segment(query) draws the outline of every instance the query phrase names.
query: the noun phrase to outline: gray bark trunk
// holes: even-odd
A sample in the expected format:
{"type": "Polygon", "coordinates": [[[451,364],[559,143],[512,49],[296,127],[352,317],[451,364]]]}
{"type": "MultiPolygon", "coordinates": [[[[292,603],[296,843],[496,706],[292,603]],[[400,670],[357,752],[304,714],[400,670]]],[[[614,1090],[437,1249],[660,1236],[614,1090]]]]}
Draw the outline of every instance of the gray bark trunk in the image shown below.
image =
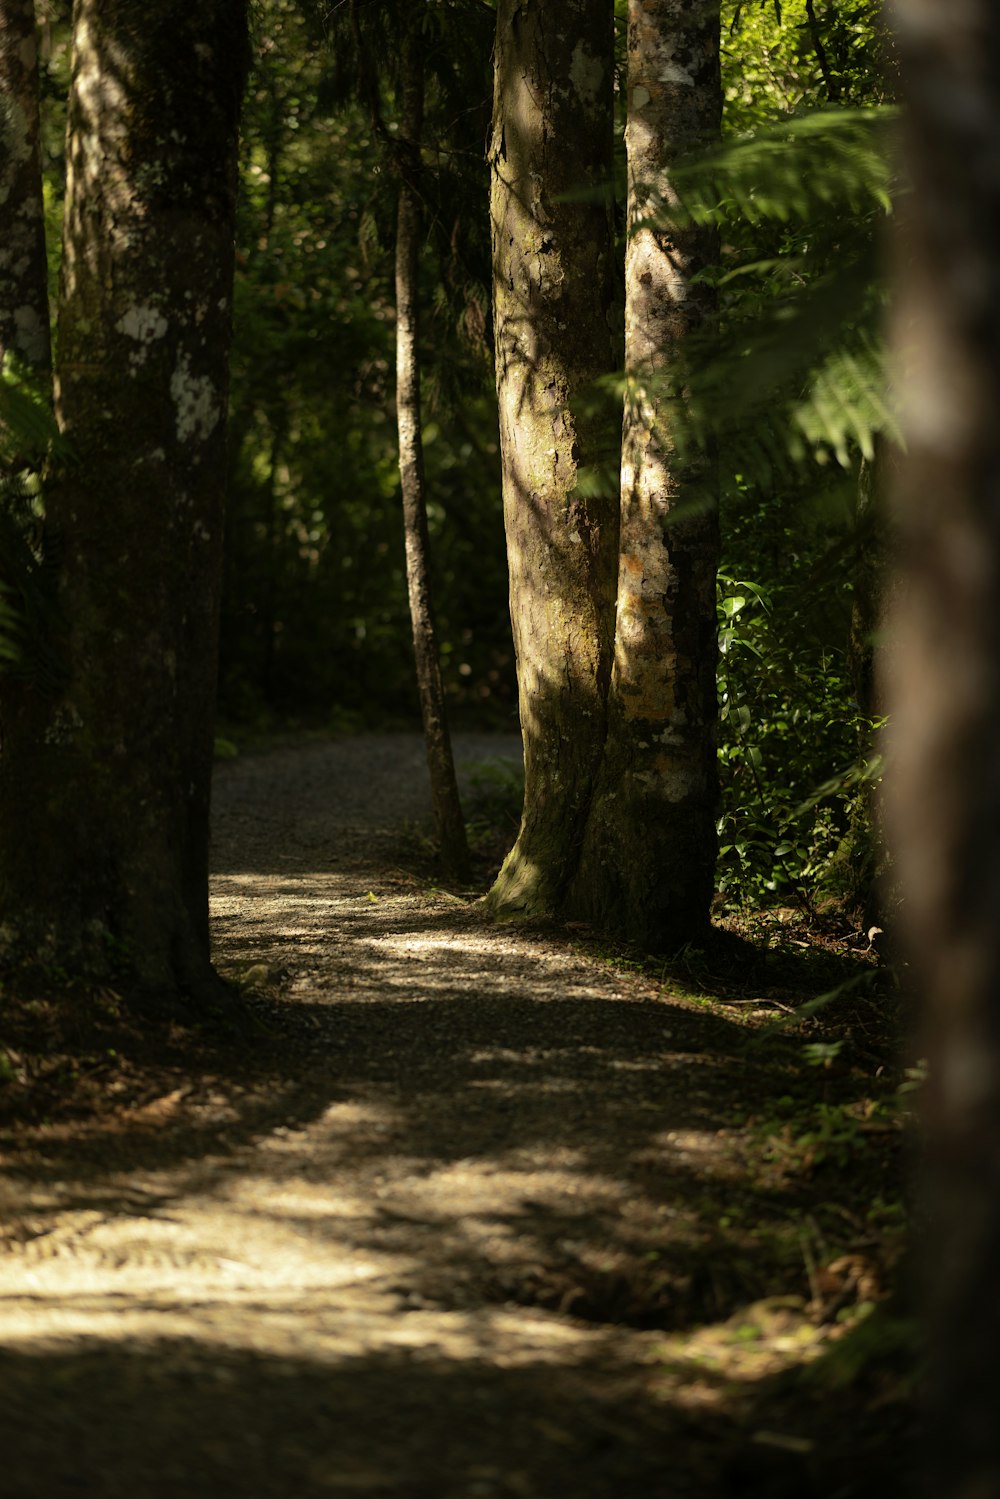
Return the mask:
{"type": "Polygon", "coordinates": [[[71,457],[46,487],[46,526],[58,573],[65,683],[48,694],[26,685],[6,694],[0,774],[0,901],[5,949],[73,970],[118,971],[123,985],[168,999],[182,989],[203,995],[215,991],[208,945],[207,847],[222,529],[237,127],[247,50],[244,0],[209,0],[197,7],[171,0],[152,9],[140,0],[77,0],[55,408],[71,457]]]}
{"type": "Polygon", "coordinates": [[[435,820],[443,868],[450,878],[466,882],[469,877],[468,849],[453,760],[432,603],[423,447],[418,344],[419,310],[418,294],[421,211],[419,192],[420,151],[423,117],[423,86],[419,31],[410,17],[404,38],[401,68],[401,138],[398,146],[400,170],[395,270],[397,383],[396,394],[399,461],[404,521],[408,592],[417,680],[435,820]]]}
{"type": "Polygon", "coordinates": [[[891,7],[903,80],[906,169],[912,184],[896,246],[899,291],[894,332],[906,451],[894,489],[894,512],[899,536],[900,580],[892,611],[886,692],[891,719],[891,756],[885,786],[896,869],[905,896],[900,916],[923,1014],[930,1073],[925,1119],[930,1142],[932,1230],[925,1263],[932,1316],[927,1492],[945,1499],[972,1499],[1000,1492],[1000,1428],[997,1418],[1000,1306],[996,1286],[1000,1249],[1000,510],[1000,14],[993,0],[961,0],[939,7],[922,0],[893,0],[891,7]]]}
{"type": "Polygon", "coordinates": [[[677,453],[671,438],[671,408],[684,397],[684,340],[714,307],[710,293],[691,279],[714,256],[714,239],[705,230],[670,227],[671,165],[676,158],[718,140],[721,122],[719,0],[629,0],[627,153],[629,238],[626,256],[626,370],[631,384],[624,417],[621,483],[621,532],[614,658],[605,755],[568,909],[599,927],[625,936],[651,950],[671,950],[702,935],[708,926],[716,853],[716,618],[717,520],[712,465],[677,453]],[[654,212],[659,220],[656,228],[642,222],[654,212]]]}
{"type": "Polygon", "coordinates": [[[613,368],[611,226],[606,197],[612,174],[613,7],[609,0],[564,0],[557,5],[500,0],[497,15],[491,206],[493,237],[496,366],[511,607],[525,767],[525,803],[519,835],[489,896],[491,908],[501,916],[557,914],[576,863],[604,738],[606,696],[611,662],[618,523],[613,485],[598,493],[580,484],[581,472],[617,467],[617,434],[594,401],[594,383],[613,368]]]}
{"type": "Polygon", "coordinates": [[[43,196],[39,141],[38,55],[34,0],[2,0],[0,7],[0,364],[10,351],[36,371],[46,375],[50,367],[50,334],[43,196]]]}

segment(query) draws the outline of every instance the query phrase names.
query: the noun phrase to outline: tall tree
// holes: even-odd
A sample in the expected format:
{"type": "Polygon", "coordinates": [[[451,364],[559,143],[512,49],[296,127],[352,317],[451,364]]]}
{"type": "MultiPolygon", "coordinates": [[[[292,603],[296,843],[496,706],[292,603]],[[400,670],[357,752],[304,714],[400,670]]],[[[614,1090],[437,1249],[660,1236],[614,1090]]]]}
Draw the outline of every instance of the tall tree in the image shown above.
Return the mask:
{"type": "Polygon", "coordinates": [[[9,350],[34,369],[46,374],[50,364],[50,334],[43,192],[39,143],[39,107],[38,54],[34,0],[0,0],[0,365],[9,350]]]}
{"type": "Polygon", "coordinates": [[[713,887],[716,841],[716,571],[718,563],[718,528],[711,469],[680,451],[672,439],[672,410],[684,397],[684,341],[713,310],[712,293],[695,279],[715,252],[712,232],[671,221],[673,162],[719,139],[721,124],[719,0],[629,0],[628,31],[626,326],[625,362],[629,385],[624,419],[621,479],[621,531],[614,660],[603,763],[567,908],[602,928],[616,931],[652,950],[676,948],[707,929],[713,887]]]}
{"type": "Polygon", "coordinates": [[[400,130],[395,155],[399,179],[395,263],[397,384],[396,397],[399,462],[404,520],[408,591],[417,680],[436,827],[443,866],[449,875],[464,881],[469,875],[468,849],[453,760],[432,601],[418,345],[421,222],[421,143],[424,108],[424,82],[420,15],[409,12],[402,22],[399,88],[400,100],[400,130]]]}
{"type": "Polygon", "coordinates": [[[469,879],[468,848],[453,759],[433,604],[424,453],[419,340],[420,259],[423,234],[423,197],[427,181],[422,162],[425,98],[425,9],[404,5],[400,10],[383,0],[350,0],[350,21],[358,65],[358,87],[370,111],[373,129],[397,183],[394,277],[396,313],[396,406],[398,453],[405,542],[407,589],[416,674],[435,822],[443,867],[453,879],[469,879]],[[378,75],[372,60],[367,31],[375,18],[392,29],[397,47],[397,134],[390,132],[383,118],[378,75]]]}
{"type": "Polygon", "coordinates": [[[937,7],[920,0],[895,0],[890,4],[903,80],[905,165],[912,189],[904,201],[897,244],[896,358],[906,450],[893,491],[900,563],[886,662],[892,749],[887,780],[888,807],[914,983],[922,1000],[931,1077],[925,1117],[931,1146],[933,1230],[926,1270],[932,1289],[931,1427],[928,1453],[934,1472],[927,1490],[944,1499],[971,1499],[1000,1492],[997,1356],[1000,1322],[995,1272],[1000,1254],[1000,732],[1000,311],[1000,12],[991,0],[937,7]]]}
{"type": "Polygon", "coordinates": [[[604,738],[606,694],[611,665],[618,528],[614,486],[592,482],[616,455],[617,437],[594,400],[595,382],[614,367],[612,239],[608,202],[613,140],[613,8],[611,0],[562,0],[544,5],[501,0],[497,8],[491,198],[496,366],[511,607],[525,768],[525,799],[520,831],[488,898],[499,915],[541,915],[560,911],[583,834],[604,738]]]}
{"type": "Polygon", "coordinates": [[[114,970],[135,991],[171,998],[181,989],[201,997],[215,990],[208,943],[207,840],[223,502],[228,350],[231,313],[237,124],[248,54],[246,0],[166,1],[152,8],[138,0],[76,0],[68,143],[68,167],[55,408],[69,454],[45,489],[47,545],[57,572],[63,675],[56,685],[27,681],[5,687],[0,775],[0,910],[7,956],[29,955],[72,969],[114,970]]]}

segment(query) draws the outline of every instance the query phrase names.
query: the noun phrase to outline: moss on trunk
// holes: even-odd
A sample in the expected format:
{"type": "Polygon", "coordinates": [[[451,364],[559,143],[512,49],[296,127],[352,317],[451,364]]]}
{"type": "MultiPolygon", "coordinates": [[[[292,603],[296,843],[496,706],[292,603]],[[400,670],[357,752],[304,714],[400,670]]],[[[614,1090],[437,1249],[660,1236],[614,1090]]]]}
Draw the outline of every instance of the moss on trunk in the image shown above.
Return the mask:
{"type": "Polygon", "coordinates": [[[212,0],[194,9],[178,0],[151,9],[137,0],[79,0],[74,12],[74,53],[56,387],[57,417],[71,457],[52,475],[46,491],[47,544],[58,561],[67,684],[49,695],[25,685],[7,694],[0,772],[0,905],[7,954],[29,951],[58,966],[117,971],[123,983],[148,993],[215,992],[208,945],[207,848],[222,530],[238,112],[248,55],[244,0],[212,0]]]}
{"type": "Polygon", "coordinates": [[[595,398],[595,382],[613,368],[612,243],[607,194],[611,178],[613,10],[610,0],[570,0],[544,5],[502,0],[498,8],[491,168],[496,364],[511,607],[525,763],[525,803],[519,835],[489,896],[490,906],[499,915],[541,915],[558,911],[577,856],[604,736],[606,695],[611,661],[617,537],[617,499],[606,477],[617,451],[617,434],[595,398]]]}
{"type": "Polygon", "coordinates": [[[630,381],[624,418],[621,479],[621,531],[614,655],[604,756],[577,872],[567,900],[567,911],[653,950],[672,949],[700,936],[708,926],[716,851],[716,631],[715,578],[718,556],[717,516],[711,464],[678,453],[671,434],[671,411],[684,396],[683,357],[686,336],[713,311],[711,292],[693,280],[715,251],[711,233],[670,223],[672,162],[718,138],[720,130],[719,5],[688,0],[630,0],[628,30],[628,243],[626,257],[626,368],[630,381]]]}

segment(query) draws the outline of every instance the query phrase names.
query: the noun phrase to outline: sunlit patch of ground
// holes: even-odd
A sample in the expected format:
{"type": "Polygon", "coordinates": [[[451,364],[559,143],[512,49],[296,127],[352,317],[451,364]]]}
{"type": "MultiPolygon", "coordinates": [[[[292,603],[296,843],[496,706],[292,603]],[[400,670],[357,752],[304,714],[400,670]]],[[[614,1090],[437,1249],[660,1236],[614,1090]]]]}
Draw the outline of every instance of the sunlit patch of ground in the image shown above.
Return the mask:
{"type": "MultiPolygon", "coordinates": [[[[220,785],[214,916],[220,964],[245,987],[253,1023],[229,1039],[135,1027],[114,1047],[115,999],[85,1034],[97,1055],[89,1109],[70,1080],[45,1092],[43,1110],[0,1136],[6,1177],[0,1190],[0,1445],[11,1495],[287,1496],[365,1493],[416,1499],[541,1499],[736,1494],[857,1496],[882,1492],[905,1421],[907,1381],[876,1329],[902,1247],[895,1084],[846,1029],[833,1054],[804,1051],[823,1042],[818,1020],[764,1034],[762,1027],[796,1007],[795,990],[746,971],[730,993],[717,965],[688,956],[688,983],[620,954],[571,949],[560,935],[490,927],[476,908],[427,887],[398,860],[390,820],[411,815],[420,744],[384,740],[289,749],[227,772],[220,785]],[[877,1332],[860,1360],[836,1362],[867,1326],[877,1332]],[[366,825],[359,797],[362,783],[379,813],[366,825]]],[[[38,1033],[68,1038],[43,1006],[38,1033]]]]}

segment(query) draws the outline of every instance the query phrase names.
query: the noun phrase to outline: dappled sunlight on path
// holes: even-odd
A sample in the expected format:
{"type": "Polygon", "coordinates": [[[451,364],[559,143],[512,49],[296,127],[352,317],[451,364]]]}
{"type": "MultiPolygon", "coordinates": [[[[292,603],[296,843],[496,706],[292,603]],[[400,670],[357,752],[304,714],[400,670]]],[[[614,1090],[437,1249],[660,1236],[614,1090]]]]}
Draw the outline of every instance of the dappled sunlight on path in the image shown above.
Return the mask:
{"type": "MultiPolygon", "coordinates": [[[[276,1066],[271,1095],[222,1075],[200,1092],[179,1090],[106,1135],[104,1157],[75,1166],[71,1150],[9,1176],[2,1190],[5,1253],[0,1258],[0,1445],[11,1497],[87,1492],[102,1496],[370,1494],[411,1498],[650,1499],[724,1492],[718,1440],[736,1429],[725,1391],[804,1356],[801,1336],[721,1373],[666,1348],[667,1333],[724,1319],[768,1285],[748,1286],[758,1252],[752,1233],[722,1241],[716,1224],[741,1191],[747,1142],[716,1101],[759,1085],[728,1021],[667,1000],[652,982],[582,958],[555,939],[488,925],[478,910],[402,877],[394,865],[394,825],[424,815],[418,746],[380,741],[311,746],[238,764],[220,778],[213,917],[218,959],[228,971],[266,974],[271,1025],[253,1045],[276,1066]]],[[[804,1458],[784,1456],[764,1488],[737,1491],[801,1492],[804,1458]]],[[[769,1209],[778,1221],[786,1207],[776,1186],[769,1209]]]]}

